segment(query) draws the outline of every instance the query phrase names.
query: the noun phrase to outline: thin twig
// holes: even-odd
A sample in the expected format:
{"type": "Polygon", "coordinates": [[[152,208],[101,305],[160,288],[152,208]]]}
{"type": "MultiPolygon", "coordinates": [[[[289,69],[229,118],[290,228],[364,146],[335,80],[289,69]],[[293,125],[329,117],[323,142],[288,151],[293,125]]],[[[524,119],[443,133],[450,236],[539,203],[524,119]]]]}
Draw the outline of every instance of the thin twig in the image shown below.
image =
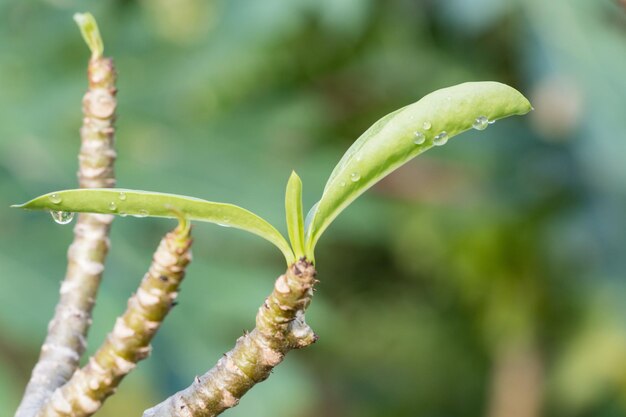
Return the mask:
{"type": "MultiPolygon", "coordinates": [[[[56,388],[64,384],[76,370],[86,346],[85,339],[91,323],[91,314],[104,267],[104,263],[109,247],[108,235],[113,216],[109,215],[81,214],[74,229],[74,239],[68,250],[68,267],[60,291],[60,299],[48,327],[48,333],[15,417],[33,417],[56,388]]],[[[76,19],[92,52],[88,68],[89,88],[83,99],[83,125],[80,131],[81,137],[78,177],[81,188],[103,188],[116,186],[113,166],[116,156],[114,148],[114,126],[116,102],[115,71],[112,59],[102,58],[102,42],[93,18],[89,15],[78,15],[76,19]]]]}
{"type": "Polygon", "coordinates": [[[129,300],[126,312],[117,319],[114,327],[102,345],[83,368],[77,371],[65,385],[54,392],[51,399],[43,408],[37,417],[89,417],[100,408],[105,399],[113,393],[125,375],[134,369],[137,362],[147,357],[150,352],[150,341],[171,309],[178,293],[179,286],[185,274],[185,270],[191,259],[191,248],[190,227],[186,221],[182,221],[178,228],[169,233],[162,239],[147,273],[144,277],[137,291],[129,300]]]}
{"type": "Polygon", "coordinates": [[[304,311],[310,302],[316,273],[313,264],[302,258],[288,268],[287,272],[277,279],[272,293],[258,311],[256,319],[256,328],[238,339],[234,348],[223,356],[214,367],[201,377],[196,377],[191,386],[175,394],[156,406],[144,412],[143,417],[213,417],[236,405],[244,394],[256,384],[266,379],[270,374],[273,368],[281,362],[288,351],[310,345],[318,339],[304,320],[304,311]]]}

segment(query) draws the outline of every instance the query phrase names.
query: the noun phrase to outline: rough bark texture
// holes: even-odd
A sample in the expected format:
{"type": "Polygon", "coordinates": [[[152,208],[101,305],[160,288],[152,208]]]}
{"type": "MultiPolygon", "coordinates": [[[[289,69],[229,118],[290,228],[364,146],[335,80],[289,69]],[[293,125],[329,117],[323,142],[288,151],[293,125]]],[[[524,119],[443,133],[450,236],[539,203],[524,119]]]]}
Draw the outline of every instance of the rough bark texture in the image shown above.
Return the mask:
{"type": "Polygon", "coordinates": [[[88,70],[89,88],[83,99],[83,125],[80,132],[82,141],[79,157],[79,163],[78,180],[81,188],[106,188],[115,186],[115,179],[113,167],[116,156],[114,148],[114,132],[115,110],[117,105],[116,96],[117,91],[115,86],[116,76],[113,60],[109,58],[99,58],[90,60],[88,70]]]}
{"type": "Polygon", "coordinates": [[[201,377],[196,377],[192,385],[186,389],[175,394],[158,405],[144,412],[143,417],[206,417],[215,416],[236,405],[241,397],[256,384],[266,379],[270,374],[273,368],[279,364],[289,350],[307,346],[315,342],[317,337],[304,320],[304,311],[310,302],[316,273],[313,264],[302,258],[288,268],[287,272],[276,280],[273,291],[260,308],[256,317],[256,328],[238,339],[234,348],[223,356],[214,367],[201,377]]]}
{"type": "Polygon", "coordinates": [[[154,255],[152,263],[137,291],[129,300],[126,312],[116,320],[115,326],[103,344],[85,366],[76,372],[66,384],[54,392],[51,399],[37,416],[42,417],[84,417],[92,415],[100,408],[104,400],[113,393],[121,381],[136,365],[138,361],[147,357],[150,351],[149,343],[174,303],[180,283],[184,277],[186,267],[191,260],[189,227],[183,224],[179,228],[167,234],[162,240],[154,255]]]}
{"type": "MultiPolygon", "coordinates": [[[[81,214],[74,229],[74,239],[68,250],[68,268],[60,290],[60,300],[56,307],[55,314],[48,327],[48,334],[42,347],[39,359],[34,368],[23,398],[15,417],[33,417],[55,389],[64,384],[76,370],[86,345],[85,339],[91,323],[91,315],[109,247],[108,235],[113,215],[81,214]]],[[[88,70],[89,88],[83,99],[83,125],[81,129],[81,144],[78,175],[80,188],[99,188],[114,187],[115,181],[113,166],[116,155],[114,148],[114,126],[116,102],[115,71],[112,59],[98,58],[90,60],[88,70]]]]}

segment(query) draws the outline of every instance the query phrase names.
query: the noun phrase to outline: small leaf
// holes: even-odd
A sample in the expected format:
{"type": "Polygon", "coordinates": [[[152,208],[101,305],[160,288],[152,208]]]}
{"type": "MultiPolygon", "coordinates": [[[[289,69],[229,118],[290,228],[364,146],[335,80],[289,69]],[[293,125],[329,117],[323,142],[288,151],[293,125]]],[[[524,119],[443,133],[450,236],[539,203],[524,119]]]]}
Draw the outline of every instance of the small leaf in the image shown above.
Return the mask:
{"type": "Polygon", "coordinates": [[[91,13],[76,13],[73,17],[78,26],[85,41],[92,53],[92,58],[96,59],[102,56],[104,47],[97,23],[94,17],[91,13]]]}
{"type": "Polygon", "coordinates": [[[527,99],[515,89],[497,82],[473,82],[442,89],[429,94],[417,102],[400,109],[382,118],[371,127],[348,149],[331,174],[316,209],[312,210],[310,223],[307,228],[306,255],[312,258],[315,246],[321,235],[333,220],[356,198],[388,174],[418,155],[434,146],[445,143],[449,138],[469,129],[478,122],[486,119],[490,122],[513,115],[523,115],[533,109],[527,99]]]}
{"type": "Polygon", "coordinates": [[[241,229],[260,236],[269,241],[279,248],[285,257],[288,264],[292,263],[295,259],[292,251],[287,241],[273,226],[263,219],[247,210],[231,204],[211,202],[191,197],[169,194],[121,189],[84,189],[59,191],[40,196],[24,204],[12,207],[37,210],[50,210],[70,212],[84,212],[123,215],[132,215],[138,217],[153,217],[178,218],[185,215],[188,219],[213,223],[223,226],[241,229]]]}
{"type": "Polygon", "coordinates": [[[285,199],[286,217],[288,232],[292,247],[297,258],[304,256],[304,226],[302,206],[302,183],[298,175],[293,171],[287,185],[285,199]]]}

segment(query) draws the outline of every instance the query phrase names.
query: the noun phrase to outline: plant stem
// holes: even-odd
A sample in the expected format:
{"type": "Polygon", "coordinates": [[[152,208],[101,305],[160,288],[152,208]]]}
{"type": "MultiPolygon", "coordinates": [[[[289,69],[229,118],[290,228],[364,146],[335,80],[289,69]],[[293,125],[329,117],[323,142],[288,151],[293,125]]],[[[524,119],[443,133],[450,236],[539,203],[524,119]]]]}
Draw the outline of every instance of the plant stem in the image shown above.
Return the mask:
{"type": "Polygon", "coordinates": [[[101,406],[105,399],[113,393],[125,375],[134,369],[137,362],[147,357],[151,349],[149,344],[165,317],[171,309],[176,297],[187,266],[191,260],[191,248],[190,228],[187,222],[181,222],[178,228],[167,234],[162,240],[154,255],[152,263],[137,291],[129,300],[126,312],[116,320],[115,326],[99,349],[90,359],[87,365],[77,371],[65,385],[55,391],[50,400],[42,409],[37,417],[87,417],[95,413],[101,406]]]}
{"type": "Polygon", "coordinates": [[[304,320],[304,312],[311,300],[316,272],[313,264],[302,257],[287,269],[286,273],[276,280],[273,291],[260,308],[256,317],[256,328],[238,339],[234,348],[223,356],[214,367],[201,377],[196,377],[191,386],[175,394],[156,406],[144,412],[143,417],[210,417],[218,415],[227,409],[235,406],[246,392],[256,384],[266,379],[274,368],[281,362],[288,351],[310,345],[318,339],[304,320]]]}
{"type": "MultiPolygon", "coordinates": [[[[60,299],[48,327],[48,334],[42,346],[39,359],[34,369],[15,417],[33,417],[55,389],[64,384],[76,370],[86,346],[85,339],[91,323],[91,315],[109,247],[109,231],[113,215],[81,214],[74,229],[74,239],[68,250],[68,267],[60,291],[60,299]]],[[[114,65],[111,59],[93,55],[88,67],[89,88],[83,99],[83,125],[80,131],[81,137],[78,177],[81,188],[103,188],[115,186],[114,163],[116,156],[114,148],[114,126],[116,102],[115,73],[114,65]]]]}
{"type": "Polygon", "coordinates": [[[539,347],[531,341],[526,343],[519,343],[505,346],[496,353],[493,366],[487,416],[492,417],[537,417],[541,415],[542,403],[542,391],[544,383],[544,366],[539,347]]]}

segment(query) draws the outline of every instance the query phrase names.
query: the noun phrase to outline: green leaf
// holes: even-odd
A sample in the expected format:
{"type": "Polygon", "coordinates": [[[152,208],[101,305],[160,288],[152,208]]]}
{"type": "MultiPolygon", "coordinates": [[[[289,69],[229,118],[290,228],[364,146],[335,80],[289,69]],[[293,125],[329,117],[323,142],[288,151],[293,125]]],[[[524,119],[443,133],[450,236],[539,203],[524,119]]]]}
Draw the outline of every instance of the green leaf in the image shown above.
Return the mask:
{"type": "Polygon", "coordinates": [[[71,212],[84,212],[123,215],[132,215],[138,217],[153,217],[178,218],[182,215],[189,219],[213,223],[223,226],[241,229],[260,236],[269,241],[279,248],[285,257],[288,265],[295,260],[294,255],[287,241],[273,226],[263,219],[247,210],[231,204],[211,202],[191,197],[169,194],[121,189],[83,189],[59,191],[43,195],[21,205],[17,205],[12,207],[36,210],[45,210],[71,212]]]}
{"type": "Polygon", "coordinates": [[[304,246],[304,225],[302,207],[302,183],[299,176],[293,171],[288,181],[285,198],[286,219],[288,232],[292,247],[297,258],[303,257],[305,253],[304,246]]]}
{"type": "Polygon", "coordinates": [[[92,53],[92,58],[96,59],[102,56],[104,47],[97,23],[94,17],[91,13],[76,13],[73,17],[78,26],[85,41],[92,53]]]}
{"type": "Polygon", "coordinates": [[[490,122],[513,115],[522,115],[528,113],[532,108],[527,99],[515,89],[497,82],[472,82],[438,90],[424,97],[417,102],[400,109],[382,118],[371,127],[348,149],[331,174],[318,205],[313,207],[307,218],[307,231],[306,254],[312,258],[315,246],[321,235],[329,225],[351,202],[385,176],[416,156],[436,145],[444,143],[451,137],[472,128],[478,117],[487,118],[490,122]]]}

